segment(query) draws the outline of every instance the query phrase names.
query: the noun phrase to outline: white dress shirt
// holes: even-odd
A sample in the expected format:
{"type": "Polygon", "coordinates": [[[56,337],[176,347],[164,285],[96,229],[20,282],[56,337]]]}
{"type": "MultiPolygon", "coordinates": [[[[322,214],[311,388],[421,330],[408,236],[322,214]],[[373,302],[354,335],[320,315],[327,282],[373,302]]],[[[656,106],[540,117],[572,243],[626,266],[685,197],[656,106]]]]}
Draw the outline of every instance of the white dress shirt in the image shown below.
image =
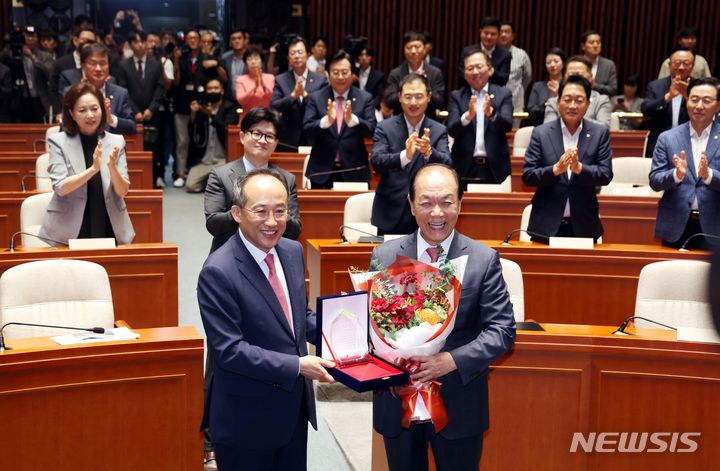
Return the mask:
{"type": "MultiPolygon", "coordinates": [[[[563,146],[565,151],[571,148],[577,148],[579,140],[580,134],[582,131],[582,121],[578,127],[578,128],[574,134],[571,134],[569,130],[566,126],[562,118],[560,121],[561,125],[561,129],[563,141],[563,146]]],[[[565,206],[563,217],[570,217],[570,203],[569,196],[565,206]]],[[[568,166],[567,173],[568,180],[572,179],[572,172],[568,166]]]]}
{"type": "MultiPolygon", "coordinates": [[[[712,122],[698,135],[697,133],[692,125],[689,126],[693,163],[696,175],[698,175],[701,153],[706,151],[707,145],[709,139],[710,131],[712,127],[712,122]]],[[[708,178],[702,181],[707,185],[709,185],[713,176],[713,170],[708,168],[708,178]]],[[[699,207],[696,195],[691,204],[691,210],[698,210],[699,207]]],[[[678,176],[677,169],[673,172],[674,181],[678,184],[682,181],[678,176]]]]}

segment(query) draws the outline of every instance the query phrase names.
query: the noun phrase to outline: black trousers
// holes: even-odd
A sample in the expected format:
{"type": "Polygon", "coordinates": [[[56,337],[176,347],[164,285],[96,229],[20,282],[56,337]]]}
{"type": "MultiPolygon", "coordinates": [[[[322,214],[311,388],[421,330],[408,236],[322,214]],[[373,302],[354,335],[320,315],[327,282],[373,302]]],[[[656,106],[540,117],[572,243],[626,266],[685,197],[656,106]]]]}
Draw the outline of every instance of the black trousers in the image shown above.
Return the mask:
{"type": "Polygon", "coordinates": [[[432,446],[435,464],[438,471],[478,471],[482,453],[483,439],[483,434],[452,440],[435,433],[432,423],[412,424],[409,430],[403,429],[399,435],[391,438],[384,437],[386,454],[390,471],[428,471],[428,443],[432,446]]]}
{"type": "MultiPolygon", "coordinates": [[[[665,246],[675,248],[680,248],[692,235],[702,233],[702,229],[700,225],[699,214],[695,213],[692,213],[687,223],[683,233],[677,241],[662,241],[662,245],[665,246]]],[[[715,241],[707,239],[703,236],[699,236],[690,240],[686,248],[691,249],[712,250],[717,244],[712,243],[715,241]]]]}

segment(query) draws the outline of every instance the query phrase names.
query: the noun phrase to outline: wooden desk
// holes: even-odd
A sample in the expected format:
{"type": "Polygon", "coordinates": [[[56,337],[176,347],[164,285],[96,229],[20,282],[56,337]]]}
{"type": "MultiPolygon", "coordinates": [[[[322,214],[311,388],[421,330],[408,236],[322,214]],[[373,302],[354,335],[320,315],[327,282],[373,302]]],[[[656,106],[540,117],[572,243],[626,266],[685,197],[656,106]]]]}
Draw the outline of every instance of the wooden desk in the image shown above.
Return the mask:
{"type": "MultiPolygon", "coordinates": [[[[27,175],[35,175],[36,159],[44,152],[14,151],[0,151],[0,191],[22,191],[22,178],[27,175]]],[[[152,168],[152,153],[143,151],[127,151],[126,153],[131,184],[134,189],[153,189],[152,168]]],[[[35,178],[26,177],[25,186],[28,191],[36,190],[35,178]]]]}
{"type": "MultiPolygon", "coordinates": [[[[0,125],[0,150],[9,151],[32,151],[45,152],[46,148],[45,143],[45,137],[47,128],[51,126],[47,124],[29,123],[4,123],[0,125]]],[[[136,125],[136,134],[124,136],[126,143],[126,150],[140,151],[144,150],[143,134],[144,130],[142,125],[136,125]]]]}
{"type": "MultiPolygon", "coordinates": [[[[610,141],[613,157],[643,157],[645,144],[649,131],[624,130],[622,131],[610,131],[610,141]]],[[[515,129],[506,134],[508,145],[512,151],[513,148],[515,129]]]]}
{"type": "MultiPolygon", "coordinates": [[[[131,189],[125,199],[130,217],[136,234],[134,243],[162,242],[163,233],[162,214],[162,190],[135,190],[131,189]]],[[[35,194],[38,192],[0,192],[0,247],[9,247],[12,234],[20,230],[20,210],[23,199],[35,194]]]]}
{"type": "MultiPolygon", "coordinates": [[[[641,337],[618,337],[610,334],[616,327],[546,325],[547,332],[518,331],[514,349],[495,363],[489,376],[490,428],[485,434],[481,470],[596,470],[600,471],[616,469],[649,470],[714,469],[720,461],[720,449],[716,445],[720,440],[720,410],[716,405],[720,389],[720,345],[674,341],[674,332],[649,331],[637,332],[641,337]],[[603,453],[569,452],[574,432],[588,433],[594,432],[701,432],[700,437],[692,437],[699,445],[696,453],[603,453]]],[[[382,438],[373,431],[373,471],[387,470],[382,438]]],[[[679,442],[678,449],[687,447],[679,442]]]]}
{"type": "MultiPolygon", "coordinates": [[[[501,257],[512,260],[519,264],[523,272],[525,307],[525,317],[540,321],[570,324],[619,325],[634,311],[637,283],[641,269],[649,263],[670,259],[705,260],[709,253],[701,251],[682,252],[657,245],[635,245],[603,244],[592,250],[552,249],[545,245],[513,241],[511,246],[502,246],[498,240],[482,241],[499,252],[501,257]]],[[[310,281],[309,300],[313,307],[317,296],[334,294],[353,290],[347,273],[348,267],[355,266],[364,270],[368,269],[372,248],[377,244],[342,244],[339,239],[323,240],[308,240],[307,248],[307,264],[310,281]]]]}
{"type": "Polygon", "coordinates": [[[70,250],[65,247],[16,249],[13,253],[6,249],[0,250],[0,275],[13,266],[32,261],[51,259],[76,259],[90,261],[103,266],[108,273],[112,292],[115,318],[125,320],[134,328],[168,327],[177,326],[178,322],[178,249],[175,244],[153,243],[121,245],[114,249],[88,250],[70,250]]]}
{"type": "Polygon", "coordinates": [[[203,447],[199,428],[203,405],[203,340],[193,326],[157,329],[139,329],[140,340],[67,346],[58,346],[47,337],[7,341],[15,350],[0,352],[0,415],[9,428],[0,445],[3,467],[19,471],[44,470],[68,471],[77,469],[113,471],[142,470],[193,470],[199,468],[203,447]]]}
{"type": "MultiPolygon", "coordinates": [[[[522,211],[531,201],[532,193],[467,193],[463,199],[461,213],[458,222],[458,230],[475,239],[502,239],[511,231],[520,227],[522,211]]],[[[605,230],[602,241],[609,243],[654,244],[655,240],[653,236],[658,199],[653,197],[628,197],[613,195],[599,195],[601,219],[605,230]]],[[[307,239],[322,238],[334,238],[339,236],[339,229],[343,222],[343,215],[345,200],[357,192],[339,192],[324,190],[297,190],[302,223],[302,231],[299,240],[304,243],[307,239]]]]}

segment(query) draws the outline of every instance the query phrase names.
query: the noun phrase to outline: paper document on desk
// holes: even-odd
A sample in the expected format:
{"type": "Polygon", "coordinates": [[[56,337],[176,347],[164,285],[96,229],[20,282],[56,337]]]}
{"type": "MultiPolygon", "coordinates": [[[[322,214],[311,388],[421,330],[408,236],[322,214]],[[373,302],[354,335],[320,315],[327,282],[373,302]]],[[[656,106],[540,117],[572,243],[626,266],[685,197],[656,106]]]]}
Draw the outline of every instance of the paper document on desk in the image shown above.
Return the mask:
{"type": "Polygon", "coordinates": [[[118,327],[120,328],[105,329],[105,333],[101,334],[90,332],[82,332],[52,337],[52,340],[61,345],[68,345],[101,342],[124,340],[131,340],[139,338],[141,336],[126,327],[118,327]]]}
{"type": "Polygon", "coordinates": [[[720,343],[720,336],[715,329],[711,329],[687,327],[678,327],[677,332],[677,340],[684,341],[715,343],[720,343]]]}

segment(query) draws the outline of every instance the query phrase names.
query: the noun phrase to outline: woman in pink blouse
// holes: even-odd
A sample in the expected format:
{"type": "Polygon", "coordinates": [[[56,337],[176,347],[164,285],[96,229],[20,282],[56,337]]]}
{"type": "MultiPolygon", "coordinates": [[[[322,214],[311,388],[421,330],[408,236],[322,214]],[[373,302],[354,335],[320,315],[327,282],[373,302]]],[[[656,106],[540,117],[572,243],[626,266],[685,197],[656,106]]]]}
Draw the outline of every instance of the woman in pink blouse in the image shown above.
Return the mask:
{"type": "Polygon", "coordinates": [[[257,107],[270,107],[271,99],[275,82],[274,75],[262,72],[262,58],[259,50],[251,47],[246,50],[243,56],[243,59],[246,65],[247,74],[237,75],[236,82],[236,98],[238,102],[243,109],[243,115],[247,113],[250,109],[257,107]]]}

